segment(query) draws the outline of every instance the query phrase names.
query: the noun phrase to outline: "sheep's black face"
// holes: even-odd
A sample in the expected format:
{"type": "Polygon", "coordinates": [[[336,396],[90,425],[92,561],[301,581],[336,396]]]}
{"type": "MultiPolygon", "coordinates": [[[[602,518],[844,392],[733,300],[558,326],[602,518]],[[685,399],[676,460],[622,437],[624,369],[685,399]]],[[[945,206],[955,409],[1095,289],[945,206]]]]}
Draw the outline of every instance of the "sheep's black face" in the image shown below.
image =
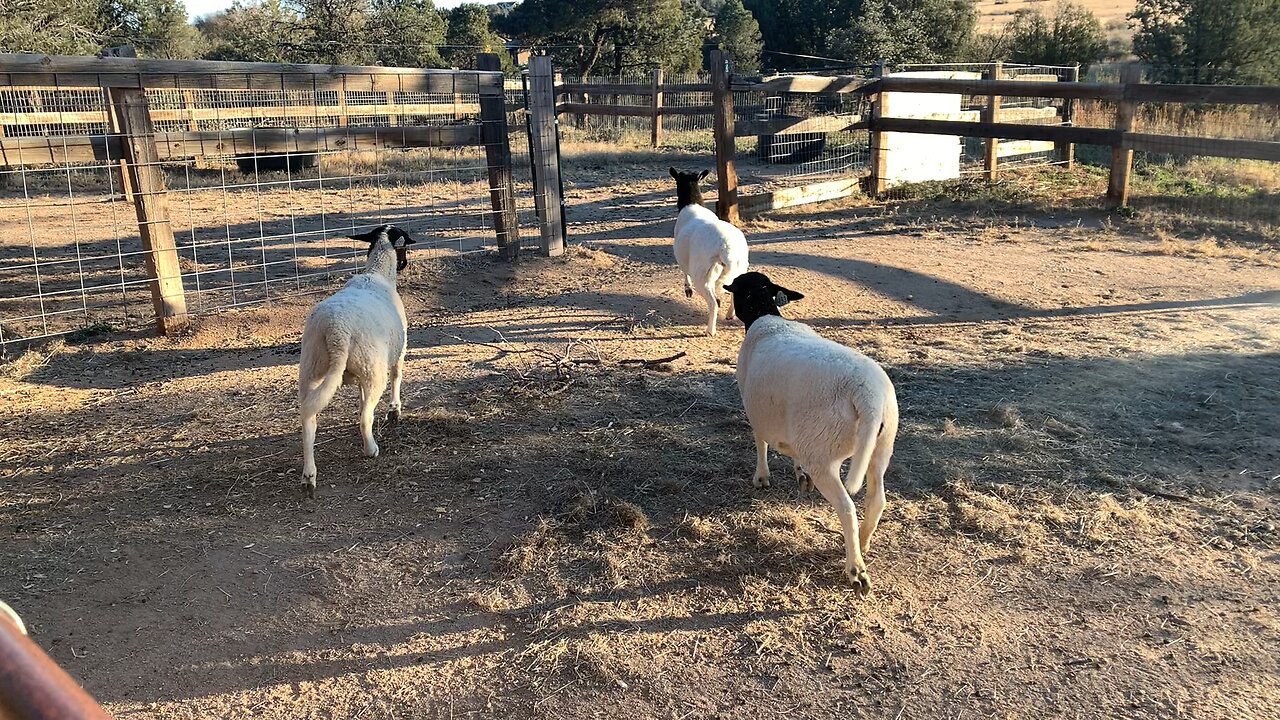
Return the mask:
{"type": "Polygon", "coordinates": [[[765,315],[780,315],[779,307],[803,299],[804,295],[796,291],[788,289],[774,283],[763,273],[753,271],[741,275],[724,288],[733,294],[735,314],[742,320],[748,329],[754,321],[765,315]]]}
{"type": "Polygon", "coordinates": [[[369,243],[369,248],[366,254],[366,258],[370,255],[378,240],[385,238],[389,240],[396,252],[397,264],[396,270],[400,273],[407,265],[407,246],[417,243],[406,232],[393,225],[385,224],[367,233],[349,236],[352,239],[369,243]]]}
{"type": "Polygon", "coordinates": [[[681,209],[692,204],[702,204],[703,200],[699,187],[699,182],[709,174],[708,170],[697,172],[680,171],[670,166],[669,171],[672,178],[676,180],[677,194],[677,208],[681,209]]]}

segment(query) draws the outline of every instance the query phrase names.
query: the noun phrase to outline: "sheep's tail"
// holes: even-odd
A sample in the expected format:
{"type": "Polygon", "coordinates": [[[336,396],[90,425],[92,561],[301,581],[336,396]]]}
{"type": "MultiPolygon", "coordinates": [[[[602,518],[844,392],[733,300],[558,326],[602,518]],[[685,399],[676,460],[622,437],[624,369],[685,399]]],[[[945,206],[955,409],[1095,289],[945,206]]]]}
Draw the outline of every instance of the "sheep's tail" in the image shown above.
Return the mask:
{"type": "Polygon", "coordinates": [[[311,334],[304,331],[299,372],[299,404],[301,413],[305,417],[316,414],[328,404],[341,384],[347,361],[348,349],[346,343],[331,343],[326,333],[311,334]]]}
{"type": "Polygon", "coordinates": [[[861,490],[873,455],[877,448],[878,440],[884,425],[883,411],[863,414],[859,413],[855,450],[850,462],[845,479],[845,486],[849,495],[853,496],[861,490]]]}

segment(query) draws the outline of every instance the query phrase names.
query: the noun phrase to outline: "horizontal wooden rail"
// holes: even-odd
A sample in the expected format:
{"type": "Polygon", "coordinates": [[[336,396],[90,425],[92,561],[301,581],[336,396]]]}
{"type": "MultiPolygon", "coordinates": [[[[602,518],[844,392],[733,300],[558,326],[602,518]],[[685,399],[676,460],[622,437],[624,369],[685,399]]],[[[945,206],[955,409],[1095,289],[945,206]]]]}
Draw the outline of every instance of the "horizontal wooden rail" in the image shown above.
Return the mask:
{"type": "Polygon", "coordinates": [[[442,70],[369,66],[257,63],[195,60],[166,60],[13,54],[0,55],[0,86],[124,87],[207,89],[393,91],[462,94],[477,94],[484,90],[503,89],[503,73],[497,72],[442,70]]]}
{"type": "Polygon", "coordinates": [[[1120,140],[1120,134],[1113,129],[1028,124],[974,122],[891,117],[878,119],[872,124],[876,131],[947,135],[1018,140],[1059,141],[1079,144],[1116,145],[1120,140]]]}
{"type": "Polygon", "coordinates": [[[1131,84],[1126,87],[1126,99],[1138,102],[1165,103],[1192,103],[1280,105],[1280,87],[1274,86],[1181,85],[1151,84],[1131,84]]]}
{"type": "MultiPolygon", "coordinates": [[[[224,131],[155,132],[159,161],[174,161],[203,156],[223,156],[284,153],[329,152],[344,150],[359,151],[385,148],[444,147],[464,147],[480,145],[480,126],[476,124],[425,126],[317,128],[264,128],[224,131]]],[[[120,136],[112,134],[92,136],[0,138],[0,165],[9,166],[103,162],[121,158],[120,136]]]]}
{"type": "Polygon", "coordinates": [[[1131,150],[1182,156],[1198,155],[1229,158],[1262,160],[1280,162],[1280,142],[1163,135],[1139,133],[1125,133],[1123,139],[1124,147],[1131,150]]]}
{"type": "MultiPolygon", "coordinates": [[[[454,116],[458,114],[478,115],[479,103],[408,103],[399,104],[361,105],[357,104],[312,106],[272,105],[241,107],[179,109],[151,109],[150,114],[154,122],[175,121],[208,121],[258,119],[293,119],[422,115],[441,115],[454,116]]],[[[106,111],[42,111],[38,112],[0,112],[0,125],[52,125],[75,124],[105,124],[107,120],[106,111]]]]}
{"type": "Polygon", "coordinates": [[[570,102],[563,102],[556,105],[557,113],[570,113],[588,115],[617,116],[624,117],[641,117],[650,118],[653,114],[652,108],[647,105],[626,106],[605,104],[570,102]]]}
{"type": "Polygon", "coordinates": [[[735,124],[735,136],[756,136],[763,135],[809,133],[833,133],[866,128],[870,125],[864,116],[853,114],[823,115],[805,118],[797,117],[772,117],[761,119],[739,117],[735,124]]]}
{"type": "Polygon", "coordinates": [[[556,86],[556,94],[561,95],[575,93],[646,96],[652,95],[652,87],[648,84],[600,83],[561,83],[556,86]]]}
{"type": "Polygon", "coordinates": [[[788,75],[758,81],[736,82],[731,86],[734,91],[750,91],[768,93],[808,93],[821,94],[863,92],[871,92],[877,80],[861,76],[834,76],[788,75]]]}
{"type": "Polygon", "coordinates": [[[1123,86],[1118,84],[1023,81],[1011,80],[954,79],[907,77],[888,75],[880,80],[879,90],[887,92],[941,93],[990,96],[1068,98],[1118,101],[1122,98],[1123,86]]]}

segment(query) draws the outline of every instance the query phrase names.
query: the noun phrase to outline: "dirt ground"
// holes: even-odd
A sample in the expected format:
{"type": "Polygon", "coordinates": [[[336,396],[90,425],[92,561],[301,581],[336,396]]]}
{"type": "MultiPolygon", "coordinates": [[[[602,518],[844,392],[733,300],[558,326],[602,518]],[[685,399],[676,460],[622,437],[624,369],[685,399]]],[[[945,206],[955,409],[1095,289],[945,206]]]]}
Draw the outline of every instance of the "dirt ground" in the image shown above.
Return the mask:
{"type": "Polygon", "coordinates": [[[0,592],[49,652],[120,718],[831,718],[1274,718],[1280,694],[1280,273],[1271,257],[1224,247],[1170,244],[1087,208],[1035,213],[932,202],[875,206],[861,201],[800,208],[749,224],[753,265],[808,296],[786,312],[883,362],[898,388],[903,423],[887,482],[890,502],[868,557],[873,595],[859,602],[843,582],[838,520],[820,496],[798,494],[785,458],[773,458],[774,488],[752,490],[753,447],[732,376],[743,326],[730,320],[715,339],[701,336],[700,308],[684,298],[670,254],[671,188],[652,167],[654,181],[570,190],[573,247],[563,260],[526,259],[514,270],[484,255],[414,262],[401,282],[412,324],[403,421],[380,429],[381,458],[360,458],[353,391],[345,391],[320,421],[319,496],[310,502],[300,490],[295,383],[299,330],[313,297],[198,319],[190,335],[171,339],[122,334],[34,349],[0,369],[0,592]]]}

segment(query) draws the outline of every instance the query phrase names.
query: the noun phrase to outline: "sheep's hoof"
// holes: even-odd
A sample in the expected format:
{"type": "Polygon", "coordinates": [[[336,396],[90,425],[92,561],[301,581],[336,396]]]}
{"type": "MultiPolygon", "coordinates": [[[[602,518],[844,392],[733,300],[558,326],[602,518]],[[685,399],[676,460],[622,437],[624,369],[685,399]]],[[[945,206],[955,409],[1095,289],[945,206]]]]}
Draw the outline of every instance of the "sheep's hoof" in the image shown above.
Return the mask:
{"type": "Polygon", "coordinates": [[[846,569],[845,573],[859,599],[864,599],[870,594],[870,587],[869,576],[865,568],[856,568],[854,569],[846,569]]]}
{"type": "Polygon", "coordinates": [[[684,292],[687,299],[692,298],[693,294],[693,289],[687,285],[684,289],[684,292]]]}
{"type": "Polygon", "coordinates": [[[796,467],[796,476],[798,484],[798,489],[800,493],[805,493],[812,492],[814,488],[813,480],[804,470],[799,467],[796,467]]]}
{"type": "Polygon", "coordinates": [[[769,476],[764,476],[762,477],[753,477],[752,484],[754,488],[768,488],[771,486],[769,476]]]}
{"type": "Polygon", "coordinates": [[[316,475],[315,471],[304,471],[303,476],[303,485],[308,498],[314,499],[316,487],[316,475]]]}
{"type": "Polygon", "coordinates": [[[365,457],[372,458],[379,457],[380,449],[376,442],[364,447],[364,453],[365,457]]]}
{"type": "Polygon", "coordinates": [[[395,424],[399,422],[401,418],[401,410],[398,408],[392,408],[388,413],[386,417],[386,422],[389,424],[395,424]]]}

